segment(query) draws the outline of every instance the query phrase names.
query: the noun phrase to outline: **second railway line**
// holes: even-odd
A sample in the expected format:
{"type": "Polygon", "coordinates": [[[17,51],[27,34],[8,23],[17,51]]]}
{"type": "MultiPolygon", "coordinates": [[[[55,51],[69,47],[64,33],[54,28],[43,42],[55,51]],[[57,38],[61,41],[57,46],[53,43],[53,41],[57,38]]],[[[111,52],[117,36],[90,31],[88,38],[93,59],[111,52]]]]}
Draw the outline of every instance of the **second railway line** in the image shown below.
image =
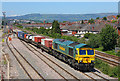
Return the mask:
{"type": "Polygon", "coordinates": [[[8,45],[8,41],[6,38],[6,42],[10,50],[15,57],[18,62],[24,70],[25,72],[32,81],[34,80],[32,79],[41,79],[46,80],[42,77],[41,73],[40,75],[38,71],[37,73],[37,70],[24,58],[20,52],[16,49],[12,43],[9,43],[8,45]]]}

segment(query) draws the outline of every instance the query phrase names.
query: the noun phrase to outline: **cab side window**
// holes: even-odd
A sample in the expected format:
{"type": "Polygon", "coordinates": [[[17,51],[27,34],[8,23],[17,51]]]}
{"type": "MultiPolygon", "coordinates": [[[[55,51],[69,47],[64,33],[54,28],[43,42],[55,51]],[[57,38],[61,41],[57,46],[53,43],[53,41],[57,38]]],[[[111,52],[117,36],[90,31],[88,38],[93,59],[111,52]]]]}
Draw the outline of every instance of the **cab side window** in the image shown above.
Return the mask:
{"type": "Polygon", "coordinates": [[[73,49],[71,48],[69,48],[69,53],[72,57],[73,55],[73,49]]]}
{"type": "Polygon", "coordinates": [[[58,48],[58,44],[56,43],[54,45],[56,50],[58,48]]]}

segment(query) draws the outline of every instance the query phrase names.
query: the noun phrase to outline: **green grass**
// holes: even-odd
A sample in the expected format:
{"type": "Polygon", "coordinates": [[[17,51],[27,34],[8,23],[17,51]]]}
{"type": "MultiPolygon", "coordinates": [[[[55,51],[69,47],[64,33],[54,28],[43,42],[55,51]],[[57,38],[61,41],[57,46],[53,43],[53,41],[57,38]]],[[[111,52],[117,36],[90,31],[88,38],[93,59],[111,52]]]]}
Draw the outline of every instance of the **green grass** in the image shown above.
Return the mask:
{"type": "Polygon", "coordinates": [[[108,76],[113,77],[120,78],[120,66],[114,66],[114,67],[109,65],[105,62],[97,58],[95,60],[95,68],[99,69],[101,71],[105,74],[110,75],[108,76]]]}
{"type": "Polygon", "coordinates": [[[98,47],[100,48],[95,48],[96,50],[104,52],[108,54],[117,56],[116,52],[115,51],[115,50],[103,51],[103,47],[98,47]]]}

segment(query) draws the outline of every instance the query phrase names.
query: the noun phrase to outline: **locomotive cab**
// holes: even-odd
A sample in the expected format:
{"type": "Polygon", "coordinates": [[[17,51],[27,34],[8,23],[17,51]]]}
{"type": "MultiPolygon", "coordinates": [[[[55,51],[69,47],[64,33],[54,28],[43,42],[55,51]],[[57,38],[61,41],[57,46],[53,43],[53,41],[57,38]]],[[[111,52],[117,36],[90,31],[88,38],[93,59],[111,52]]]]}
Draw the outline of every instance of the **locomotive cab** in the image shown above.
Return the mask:
{"type": "Polygon", "coordinates": [[[92,48],[77,48],[76,51],[76,59],[78,62],[79,63],[93,63],[95,59],[95,50],[92,48]]]}
{"type": "Polygon", "coordinates": [[[85,71],[89,70],[89,71],[93,69],[94,69],[95,52],[95,50],[91,47],[85,44],[81,43],[79,43],[75,42],[62,39],[54,39],[53,41],[52,48],[54,52],[53,53],[55,56],[61,59],[62,59],[70,65],[71,65],[76,68],[80,70],[84,70],[85,71]]]}

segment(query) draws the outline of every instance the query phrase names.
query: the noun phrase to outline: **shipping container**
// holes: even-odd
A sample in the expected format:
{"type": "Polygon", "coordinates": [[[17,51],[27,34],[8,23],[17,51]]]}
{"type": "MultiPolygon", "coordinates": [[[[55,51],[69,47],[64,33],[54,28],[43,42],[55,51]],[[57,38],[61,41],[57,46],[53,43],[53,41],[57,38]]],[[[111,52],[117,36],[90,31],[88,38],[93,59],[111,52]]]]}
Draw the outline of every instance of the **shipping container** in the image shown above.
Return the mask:
{"type": "Polygon", "coordinates": [[[20,37],[20,33],[24,32],[22,31],[17,31],[17,36],[20,37]]]}
{"type": "Polygon", "coordinates": [[[45,37],[41,36],[36,36],[35,38],[34,36],[34,41],[40,43],[41,43],[41,39],[45,39],[45,37]]]}
{"type": "Polygon", "coordinates": [[[28,33],[21,32],[20,34],[20,38],[23,39],[24,39],[24,35],[28,33]]]}
{"type": "Polygon", "coordinates": [[[35,37],[42,37],[40,36],[32,36],[32,41],[35,41],[35,37]]]}
{"type": "Polygon", "coordinates": [[[17,31],[18,37],[19,38],[24,39],[24,35],[28,33],[22,32],[24,31],[19,31],[18,33],[17,31]]]}
{"type": "Polygon", "coordinates": [[[27,34],[24,34],[24,38],[26,38],[27,34]]]}
{"type": "Polygon", "coordinates": [[[27,34],[26,39],[30,39],[28,38],[32,35],[31,34],[27,34]]]}
{"type": "Polygon", "coordinates": [[[41,39],[41,44],[44,45],[45,45],[45,39],[41,39]]]}
{"type": "Polygon", "coordinates": [[[45,39],[44,42],[46,47],[51,48],[52,48],[52,43],[53,39],[45,39]]]}
{"type": "Polygon", "coordinates": [[[32,40],[32,36],[31,36],[27,39],[32,40]]]}

